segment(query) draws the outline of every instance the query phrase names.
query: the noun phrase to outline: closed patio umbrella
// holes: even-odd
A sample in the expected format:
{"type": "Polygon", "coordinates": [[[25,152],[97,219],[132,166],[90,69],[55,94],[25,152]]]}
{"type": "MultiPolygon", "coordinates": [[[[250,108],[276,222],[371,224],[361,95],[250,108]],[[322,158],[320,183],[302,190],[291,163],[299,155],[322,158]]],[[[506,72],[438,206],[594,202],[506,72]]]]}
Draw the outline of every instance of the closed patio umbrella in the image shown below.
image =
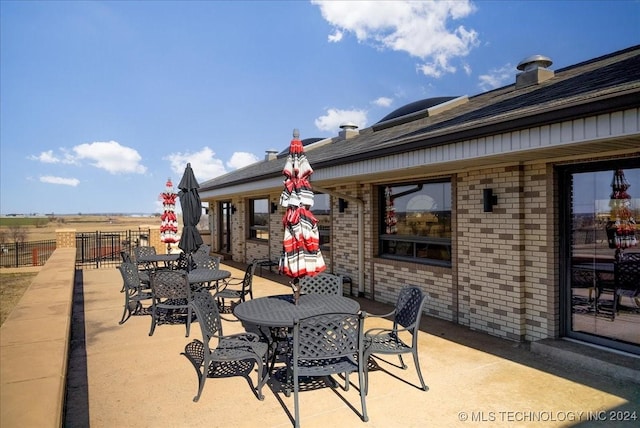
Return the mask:
{"type": "Polygon", "coordinates": [[[177,217],[175,213],[175,205],[177,194],[175,193],[171,179],[169,178],[166,183],[166,190],[160,195],[163,203],[163,213],[161,216],[160,237],[160,241],[167,244],[167,253],[171,253],[171,244],[178,242],[178,226],[177,217]]]}
{"type": "Polygon", "coordinates": [[[200,220],[202,211],[201,200],[198,192],[199,186],[192,169],[190,163],[188,163],[182,178],[178,186],[180,190],[178,195],[182,209],[183,223],[183,229],[178,247],[190,257],[193,252],[198,249],[203,242],[202,238],[196,227],[200,220]]]}
{"type": "Polygon", "coordinates": [[[299,131],[295,128],[290,146],[288,157],[283,170],[284,179],[284,188],[281,195],[280,203],[286,210],[283,219],[284,232],[283,247],[284,254],[280,269],[285,274],[293,279],[292,284],[296,299],[299,295],[298,278],[306,276],[312,276],[325,270],[326,268],[319,244],[318,222],[310,210],[314,202],[314,196],[309,179],[313,171],[304,152],[303,145],[299,138],[299,131]]]}

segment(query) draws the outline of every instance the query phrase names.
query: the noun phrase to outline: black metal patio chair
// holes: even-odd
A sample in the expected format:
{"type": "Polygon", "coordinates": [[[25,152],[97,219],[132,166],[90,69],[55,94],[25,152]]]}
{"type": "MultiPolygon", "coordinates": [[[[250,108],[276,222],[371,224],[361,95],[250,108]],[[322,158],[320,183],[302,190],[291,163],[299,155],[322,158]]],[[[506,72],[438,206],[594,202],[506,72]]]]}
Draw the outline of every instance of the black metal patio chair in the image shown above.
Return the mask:
{"type": "Polygon", "coordinates": [[[192,308],[190,304],[192,297],[191,289],[186,272],[177,270],[159,270],[150,273],[152,297],[152,321],[149,336],[153,335],[156,325],[162,320],[168,323],[174,321],[185,319],[186,327],[186,337],[189,336],[191,320],[192,320],[192,308]]]}
{"type": "Polygon", "coordinates": [[[223,283],[219,288],[219,291],[215,293],[214,297],[220,302],[220,307],[223,312],[226,312],[225,300],[231,300],[229,310],[233,313],[233,305],[238,304],[245,301],[247,296],[251,299],[253,299],[253,293],[252,284],[257,264],[252,261],[246,268],[243,278],[230,278],[223,283]]]}
{"type": "Polygon", "coordinates": [[[293,329],[293,351],[291,364],[292,368],[294,396],[295,428],[300,426],[299,394],[300,390],[300,379],[314,377],[329,377],[335,374],[345,374],[344,390],[349,391],[349,373],[357,372],[359,380],[359,390],[362,412],[360,416],[363,421],[369,421],[366,408],[364,370],[367,361],[363,356],[363,326],[364,314],[336,313],[330,313],[305,318],[295,321],[293,329]]]}
{"type": "MultiPolygon", "coordinates": [[[[427,297],[418,286],[405,286],[400,291],[395,308],[392,312],[384,315],[366,315],[373,317],[388,317],[393,316],[393,323],[392,328],[374,328],[367,330],[364,334],[364,358],[367,363],[370,356],[377,354],[398,355],[401,369],[406,369],[407,367],[402,358],[402,354],[412,353],[414,362],[420,382],[422,390],[426,391],[427,387],[423,379],[419,363],[418,352],[418,330],[423,307],[427,297]],[[410,341],[402,337],[407,335],[411,336],[410,341]]],[[[365,364],[365,393],[368,393],[368,364],[365,364]]]]}
{"type": "Polygon", "coordinates": [[[123,279],[123,291],[125,298],[123,314],[119,324],[122,324],[128,320],[130,316],[138,314],[144,309],[142,303],[143,301],[152,299],[152,295],[149,289],[142,283],[138,274],[138,270],[136,265],[130,262],[124,262],[118,267],[123,279]]]}
{"type": "Polygon", "coordinates": [[[300,279],[301,294],[308,294],[312,293],[319,294],[328,294],[343,295],[343,280],[342,276],[328,273],[321,273],[313,276],[306,276],[300,279]]]}
{"type": "Polygon", "coordinates": [[[241,374],[245,376],[249,384],[259,400],[263,400],[262,388],[268,379],[263,362],[267,351],[267,343],[261,342],[258,335],[247,332],[227,336],[223,334],[222,324],[216,301],[207,290],[196,291],[190,305],[194,311],[202,332],[202,341],[195,339],[186,346],[183,353],[193,365],[198,376],[198,392],[192,401],[197,402],[201,395],[206,379],[217,375],[223,377],[241,374]],[[258,367],[257,386],[253,387],[249,374],[255,362],[258,367]],[[215,347],[211,347],[212,341],[216,341],[215,347]]]}
{"type": "Polygon", "coordinates": [[[616,262],[614,268],[614,279],[615,287],[612,316],[613,321],[618,314],[621,298],[626,297],[631,299],[636,307],[640,307],[640,253],[627,253],[622,260],[616,262]]]}

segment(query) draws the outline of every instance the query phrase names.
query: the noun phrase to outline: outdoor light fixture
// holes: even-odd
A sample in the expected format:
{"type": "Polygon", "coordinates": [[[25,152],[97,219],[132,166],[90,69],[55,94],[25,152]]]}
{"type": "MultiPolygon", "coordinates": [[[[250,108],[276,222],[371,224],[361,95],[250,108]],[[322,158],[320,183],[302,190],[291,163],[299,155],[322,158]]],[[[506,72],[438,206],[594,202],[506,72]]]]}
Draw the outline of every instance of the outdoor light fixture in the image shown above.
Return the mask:
{"type": "Polygon", "coordinates": [[[344,212],[347,207],[348,209],[348,203],[345,199],[339,198],[338,200],[338,204],[339,212],[342,213],[344,212]]]}
{"type": "Polygon", "coordinates": [[[270,206],[271,212],[271,214],[273,214],[277,212],[277,204],[275,202],[271,202],[270,206]]]}
{"type": "Polygon", "coordinates": [[[231,204],[230,209],[231,214],[235,214],[235,213],[237,210],[235,206],[236,205],[232,205],[231,204]]]}
{"type": "Polygon", "coordinates": [[[483,211],[486,212],[493,212],[493,206],[498,204],[497,203],[497,196],[493,194],[493,189],[491,188],[486,188],[488,189],[483,189],[483,211]]]}

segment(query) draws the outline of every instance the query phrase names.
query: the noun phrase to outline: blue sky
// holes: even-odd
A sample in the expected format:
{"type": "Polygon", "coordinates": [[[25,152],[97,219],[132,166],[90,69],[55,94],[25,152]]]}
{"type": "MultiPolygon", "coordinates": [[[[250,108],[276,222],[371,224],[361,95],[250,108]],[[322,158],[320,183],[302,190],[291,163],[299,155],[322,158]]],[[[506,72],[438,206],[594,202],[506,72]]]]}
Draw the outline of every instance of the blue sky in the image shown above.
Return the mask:
{"type": "Polygon", "coordinates": [[[0,214],[153,213],[163,210],[159,197],[169,177],[177,184],[189,161],[200,183],[264,158],[266,150],[287,148],[294,128],[300,129],[301,138],[336,136],[342,123],[350,121],[366,128],[397,108],[420,99],[441,96],[473,95],[514,82],[518,61],[538,53],[552,58],[554,70],[640,43],[640,1],[475,1],[435,2],[179,1],[1,1],[0,9],[0,214]]]}

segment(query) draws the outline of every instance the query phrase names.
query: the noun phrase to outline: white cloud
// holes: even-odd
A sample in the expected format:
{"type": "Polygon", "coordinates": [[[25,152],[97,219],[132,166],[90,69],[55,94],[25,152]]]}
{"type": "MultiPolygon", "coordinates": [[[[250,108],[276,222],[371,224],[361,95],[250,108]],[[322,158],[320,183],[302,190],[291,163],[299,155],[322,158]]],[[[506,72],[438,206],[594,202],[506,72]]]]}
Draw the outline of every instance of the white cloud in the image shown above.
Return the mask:
{"type": "Polygon", "coordinates": [[[67,178],[52,176],[41,176],[40,181],[44,183],[57,184],[66,185],[74,187],[78,186],[80,182],[78,179],[74,178],[67,178]]]}
{"type": "Polygon", "coordinates": [[[328,41],[334,43],[340,42],[343,38],[344,33],[343,32],[339,30],[335,30],[334,33],[328,36],[328,41]]]}
{"type": "Polygon", "coordinates": [[[503,86],[509,82],[514,81],[515,77],[514,68],[512,64],[507,64],[502,67],[495,69],[491,69],[488,74],[484,74],[479,76],[479,82],[478,86],[484,91],[494,89],[503,86]]]}
{"type": "Polygon", "coordinates": [[[121,145],[117,142],[113,141],[107,142],[99,142],[87,143],[76,146],[73,149],[76,159],[87,159],[94,162],[90,163],[96,167],[107,171],[112,174],[132,173],[143,174],[148,170],[144,165],[140,164],[141,157],[135,149],[121,145]]]}
{"type": "Polygon", "coordinates": [[[388,107],[393,103],[393,99],[386,97],[380,97],[373,101],[373,102],[376,106],[383,107],[388,107]]]}
{"type": "Polygon", "coordinates": [[[450,22],[467,17],[476,11],[475,6],[468,0],[442,2],[390,1],[325,1],[313,0],[312,3],[319,6],[324,19],[334,27],[334,35],[329,37],[329,41],[334,42],[340,41],[344,32],[354,33],[359,42],[371,44],[381,50],[387,49],[404,52],[423,61],[416,68],[426,75],[436,77],[448,73],[454,73],[457,69],[450,64],[452,59],[468,55],[472,48],[479,45],[478,33],[461,25],[452,29],[450,22]]]}
{"type": "Polygon", "coordinates": [[[162,159],[169,160],[171,166],[171,170],[175,173],[177,178],[173,181],[176,188],[181,179],[187,164],[190,163],[195,176],[199,183],[216,177],[224,174],[227,172],[222,161],[215,158],[215,153],[209,147],[205,147],[201,150],[193,153],[188,152],[184,153],[172,153],[162,159]]]}
{"type": "Polygon", "coordinates": [[[66,151],[66,149],[62,148],[62,157],[54,155],[53,150],[43,151],[38,155],[29,155],[27,159],[39,161],[43,163],[47,163],[52,164],[56,163],[73,164],[77,163],[76,159],[66,151]]]}
{"type": "Polygon", "coordinates": [[[28,159],[50,164],[60,164],[79,165],[83,159],[91,161],[91,165],[98,168],[103,169],[113,174],[117,174],[134,173],[141,174],[145,173],[147,169],[144,165],[140,164],[141,157],[135,149],[121,145],[117,142],[113,141],[107,142],[97,142],[81,144],[73,147],[71,151],[65,148],[60,148],[60,154],[54,154],[53,150],[44,151],[37,155],[29,155],[28,159]]]}
{"type": "Polygon", "coordinates": [[[54,155],[52,150],[47,150],[49,151],[42,152],[38,155],[32,155],[28,157],[28,159],[33,160],[37,160],[43,163],[57,163],[61,160],[54,155]]]}
{"type": "Polygon", "coordinates": [[[315,120],[315,125],[320,131],[336,132],[342,124],[349,122],[353,122],[360,128],[366,127],[367,123],[367,112],[364,110],[343,110],[332,108],[330,108],[325,115],[320,117],[315,120]]]}
{"type": "Polygon", "coordinates": [[[251,153],[245,152],[234,152],[230,160],[226,164],[229,168],[233,169],[237,169],[242,168],[251,164],[255,163],[260,160],[257,156],[251,153]]]}

